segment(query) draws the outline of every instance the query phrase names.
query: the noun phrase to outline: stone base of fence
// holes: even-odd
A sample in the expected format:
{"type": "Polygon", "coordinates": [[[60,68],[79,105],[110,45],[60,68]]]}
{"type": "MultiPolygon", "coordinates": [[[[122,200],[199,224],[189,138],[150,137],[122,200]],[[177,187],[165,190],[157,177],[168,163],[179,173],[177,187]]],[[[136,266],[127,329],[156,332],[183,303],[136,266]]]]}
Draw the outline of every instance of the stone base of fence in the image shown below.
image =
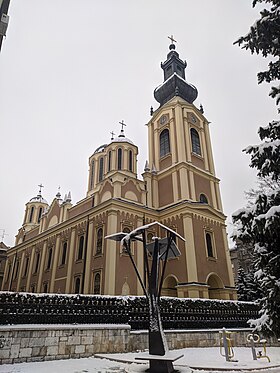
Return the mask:
{"type": "Polygon", "coordinates": [[[35,361],[41,361],[88,357],[92,356],[96,353],[116,352],[127,352],[130,333],[130,326],[126,325],[111,325],[107,324],[103,325],[26,325],[0,326],[0,364],[5,364],[35,361]]]}
{"type": "MultiPolygon", "coordinates": [[[[56,360],[63,359],[90,357],[97,353],[116,353],[133,352],[148,349],[148,331],[131,331],[130,326],[126,325],[102,324],[61,325],[57,324],[53,325],[35,325],[28,325],[0,326],[0,364],[9,364],[22,362],[56,360]]],[[[212,329],[210,330],[169,330],[165,331],[166,338],[170,349],[177,349],[189,347],[219,347],[219,329],[212,329]]],[[[251,330],[249,329],[231,329],[236,333],[232,334],[233,346],[248,346],[246,339],[251,330]]],[[[277,345],[277,341],[268,340],[268,345],[277,345]]]]}

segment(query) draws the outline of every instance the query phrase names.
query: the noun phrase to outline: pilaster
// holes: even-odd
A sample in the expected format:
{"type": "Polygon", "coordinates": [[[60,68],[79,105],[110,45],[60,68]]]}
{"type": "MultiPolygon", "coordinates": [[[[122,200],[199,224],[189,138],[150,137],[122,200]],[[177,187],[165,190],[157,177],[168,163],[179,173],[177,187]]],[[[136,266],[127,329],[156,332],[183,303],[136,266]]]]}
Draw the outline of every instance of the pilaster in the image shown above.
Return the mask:
{"type": "MultiPolygon", "coordinates": [[[[141,278],[144,279],[144,260],[143,243],[138,241],[135,242],[136,248],[136,253],[135,251],[136,257],[136,264],[140,274],[141,278]]],[[[143,290],[139,281],[137,277],[136,276],[137,286],[137,295],[144,295],[143,290]]],[[[139,227],[143,225],[143,219],[140,217],[138,217],[137,222],[137,227],[139,227]]]]}
{"type": "MultiPolygon", "coordinates": [[[[112,240],[106,240],[105,270],[105,274],[104,293],[110,295],[115,295],[116,272],[116,264],[117,246],[117,242],[112,240]]],[[[108,214],[108,226],[107,235],[109,235],[117,232],[117,211],[110,210],[108,214]]]]}
{"type": "Polygon", "coordinates": [[[35,254],[35,246],[33,246],[31,253],[30,261],[28,271],[28,275],[26,285],[26,291],[29,291],[30,283],[33,269],[33,265],[35,254]]]}
{"type": "Polygon", "coordinates": [[[46,253],[47,247],[47,241],[45,241],[43,245],[43,247],[41,253],[41,258],[39,272],[37,286],[37,291],[40,292],[41,292],[42,279],[43,275],[45,260],[46,253]]]}
{"type": "Polygon", "coordinates": [[[212,201],[214,209],[217,209],[218,208],[217,204],[216,193],[214,182],[213,180],[210,180],[210,184],[211,192],[212,201]]]}
{"type": "Polygon", "coordinates": [[[25,252],[24,250],[21,254],[20,264],[18,276],[16,291],[19,291],[20,289],[20,284],[22,277],[23,266],[25,261],[25,252]]]}
{"type": "Polygon", "coordinates": [[[195,248],[193,229],[193,226],[192,217],[187,215],[183,215],[184,236],[186,240],[185,243],[185,251],[188,283],[189,282],[198,282],[197,266],[195,248]]]}
{"type": "Polygon", "coordinates": [[[93,256],[93,232],[94,230],[93,221],[91,221],[89,222],[88,233],[87,252],[86,259],[85,257],[86,262],[85,273],[84,292],[84,294],[89,294],[90,292],[90,287],[91,267],[91,260],[93,256]]]}
{"type": "Polygon", "coordinates": [[[70,288],[72,280],[72,276],[73,260],[75,252],[76,233],[76,228],[72,228],[70,241],[70,245],[68,258],[67,275],[65,291],[65,293],[70,293],[70,288]]]}
{"type": "Polygon", "coordinates": [[[54,249],[54,258],[52,268],[50,283],[50,288],[49,292],[52,293],[54,290],[54,285],[56,274],[56,269],[57,271],[59,257],[60,249],[61,236],[59,233],[56,237],[56,241],[54,249]]]}

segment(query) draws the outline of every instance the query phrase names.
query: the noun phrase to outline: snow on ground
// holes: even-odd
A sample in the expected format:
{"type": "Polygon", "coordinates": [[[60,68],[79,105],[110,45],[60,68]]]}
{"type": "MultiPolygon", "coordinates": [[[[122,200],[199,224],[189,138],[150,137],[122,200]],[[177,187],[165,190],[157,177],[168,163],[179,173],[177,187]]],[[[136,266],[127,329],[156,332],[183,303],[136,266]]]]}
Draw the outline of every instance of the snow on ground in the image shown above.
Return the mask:
{"type": "MultiPolygon", "coordinates": [[[[268,364],[267,359],[259,359],[253,362],[250,348],[234,348],[235,354],[235,358],[239,362],[226,362],[224,358],[220,355],[219,348],[189,348],[175,351],[179,354],[184,354],[184,357],[176,361],[174,365],[177,370],[181,373],[185,373],[228,372],[241,372],[260,373],[280,373],[280,347],[268,347],[267,352],[272,362],[268,364]]],[[[126,354],[103,354],[108,358],[114,358],[116,361],[91,357],[92,358],[75,359],[40,362],[25,363],[10,365],[4,365],[0,366],[0,373],[126,373],[144,373],[149,364],[138,364],[133,361],[137,353],[128,353],[126,354]]]]}

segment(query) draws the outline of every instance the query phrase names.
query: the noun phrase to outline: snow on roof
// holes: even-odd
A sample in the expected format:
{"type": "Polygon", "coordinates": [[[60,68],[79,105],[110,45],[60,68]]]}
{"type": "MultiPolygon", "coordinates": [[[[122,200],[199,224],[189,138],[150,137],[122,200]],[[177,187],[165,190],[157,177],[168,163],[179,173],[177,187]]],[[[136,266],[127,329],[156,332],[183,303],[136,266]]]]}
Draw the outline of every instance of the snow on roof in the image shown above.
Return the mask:
{"type": "Polygon", "coordinates": [[[172,75],[161,84],[159,86],[155,88],[155,92],[157,91],[170,80],[175,76],[179,79],[183,81],[185,83],[186,83],[190,86],[196,90],[196,87],[190,83],[185,80],[185,79],[180,76],[179,76],[175,71],[172,75]]]}
{"type": "Polygon", "coordinates": [[[124,136],[118,136],[117,138],[113,139],[111,143],[120,142],[126,142],[131,144],[134,145],[134,144],[131,140],[124,136]]]}
{"type": "Polygon", "coordinates": [[[36,195],[38,196],[31,198],[29,202],[35,202],[35,203],[37,202],[47,204],[49,203],[40,195],[36,195]]]}

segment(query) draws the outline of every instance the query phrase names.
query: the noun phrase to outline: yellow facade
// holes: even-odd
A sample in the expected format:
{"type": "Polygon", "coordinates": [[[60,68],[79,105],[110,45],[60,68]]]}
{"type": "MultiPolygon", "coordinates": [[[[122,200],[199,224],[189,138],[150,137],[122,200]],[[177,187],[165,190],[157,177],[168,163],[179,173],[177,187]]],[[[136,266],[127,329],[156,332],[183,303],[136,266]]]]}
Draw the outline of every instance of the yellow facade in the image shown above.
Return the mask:
{"type": "MultiPolygon", "coordinates": [[[[178,243],[181,254],[179,259],[170,259],[167,264],[165,280],[163,286],[163,294],[171,296],[232,299],[236,297],[225,230],[225,217],[223,213],[218,179],[215,174],[209,127],[209,123],[203,114],[192,102],[197,95],[195,87],[189,85],[184,79],[184,65],[173,45],[163,65],[165,81],[155,92],[155,97],[161,103],[147,124],[149,156],[141,180],[137,176],[137,163],[138,147],[125,136],[123,129],[118,137],[97,148],[89,160],[88,187],[86,197],[73,207],[70,194],[62,200],[59,193],[49,206],[40,194],[27,203],[23,225],[17,234],[15,247],[9,249],[2,290],[21,291],[102,294],[118,295],[123,294],[140,295],[142,291],[128,257],[117,242],[105,240],[105,236],[121,231],[129,231],[151,221],[159,221],[177,231],[187,241],[178,243]]],[[[133,254],[139,269],[143,272],[143,256],[139,243],[134,243],[133,254]]],[[[150,230],[149,237],[163,233],[150,230]]]]}

